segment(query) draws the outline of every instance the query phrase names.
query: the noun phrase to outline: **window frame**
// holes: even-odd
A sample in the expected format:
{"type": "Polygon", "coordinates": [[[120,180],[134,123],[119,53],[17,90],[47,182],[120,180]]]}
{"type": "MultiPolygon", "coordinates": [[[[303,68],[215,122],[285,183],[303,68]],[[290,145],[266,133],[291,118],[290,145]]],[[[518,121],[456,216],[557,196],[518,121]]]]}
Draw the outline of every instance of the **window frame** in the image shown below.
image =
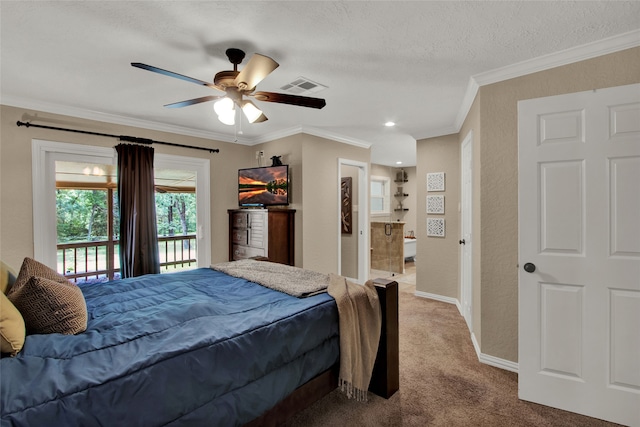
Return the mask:
{"type": "Polygon", "coordinates": [[[391,181],[389,177],[372,175],[370,178],[370,216],[386,216],[391,215],[391,181]],[[382,185],[383,195],[376,195],[373,190],[374,183],[381,183],[382,185]],[[373,199],[382,199],[383,210],[375,210],[373,206],[373,199]]]}
{"type": "MultiPolygon", "coordinates": [[[[55,161],[60,160],[117,165],[115,148],[32,139],[32,173],[34,258],[57,271],[57,225],[55,185],[55,161]]],[[[198,243],[197,261],[198,267],[208,267],[211,262],[211,250],[210,181],[210,159],[155,153],[154,160],[154,169],[183,169],[196,171],[196,193],[201,197],[197,197],[197,221],[196,236],[198,243]]]]}

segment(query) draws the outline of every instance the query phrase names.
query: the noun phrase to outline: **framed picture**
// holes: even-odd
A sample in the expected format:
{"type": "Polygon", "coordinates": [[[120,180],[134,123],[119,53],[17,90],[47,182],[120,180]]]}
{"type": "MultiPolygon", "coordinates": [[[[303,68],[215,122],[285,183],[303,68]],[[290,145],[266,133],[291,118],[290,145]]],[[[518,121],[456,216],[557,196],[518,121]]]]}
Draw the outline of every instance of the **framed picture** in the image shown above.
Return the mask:
{"type": "Polygon", "coordinates": [[[432,191],[445,191],[445,172],[438,172],[436,173],[427,173],[427,191],[431,192],[432,191]]]}
{"type": "Polygon", "coordinates": [[[342,234],[352,234],[352,177],[341,177],[341,226],[342,234]]]}
{"type": "Polygon", "coordinates": [[[427,195],[426,198],[426,212],[430,214],[445,214],[444,205],[444,195],[427,195]]]}
{"type": "Polygon", "coordinates": [[[438,237],[445,237],[445,222],[444,218],[427,218],[427,236],[438,237]]]}

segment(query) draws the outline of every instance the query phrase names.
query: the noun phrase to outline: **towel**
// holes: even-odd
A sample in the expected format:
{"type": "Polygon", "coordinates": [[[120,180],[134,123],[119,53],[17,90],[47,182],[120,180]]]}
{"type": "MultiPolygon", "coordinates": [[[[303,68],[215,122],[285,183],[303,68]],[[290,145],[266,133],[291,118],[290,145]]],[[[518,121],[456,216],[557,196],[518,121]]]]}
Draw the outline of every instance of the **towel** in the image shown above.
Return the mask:
{"type": "Polygon", "coordinates": [[[330,279],[327,291],[336,300],[339,316],[340,350],[339,388],[350,398],[354,398],[359,401],[367,401],[367,393],[377,353],[381,330],[381,308],[373,281],[369,280],[363,285],[353,283],[341,276],[330,274],[330,279]]]}

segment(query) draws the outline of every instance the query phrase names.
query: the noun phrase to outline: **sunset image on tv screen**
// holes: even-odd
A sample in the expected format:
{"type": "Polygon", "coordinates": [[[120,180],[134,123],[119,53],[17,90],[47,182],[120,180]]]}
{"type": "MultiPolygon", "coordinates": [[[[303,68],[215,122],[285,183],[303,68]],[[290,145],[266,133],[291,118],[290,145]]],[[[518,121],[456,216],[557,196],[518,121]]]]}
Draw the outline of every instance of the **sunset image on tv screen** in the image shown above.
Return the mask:
{"type": "Polygon", "coordinates": [[[258,168],[240,169],[238,173],[239,206],[256,206],[287,205],[289,201],[288,198],[288,165],[265,167],[258,168]]]}

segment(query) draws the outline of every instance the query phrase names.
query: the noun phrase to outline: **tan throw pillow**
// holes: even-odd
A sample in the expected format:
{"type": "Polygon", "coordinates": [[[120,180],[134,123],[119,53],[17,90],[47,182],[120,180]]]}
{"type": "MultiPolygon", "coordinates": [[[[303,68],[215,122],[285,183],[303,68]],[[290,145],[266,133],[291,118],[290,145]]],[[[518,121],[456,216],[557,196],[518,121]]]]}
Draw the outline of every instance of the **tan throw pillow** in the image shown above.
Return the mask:
{"type": "Polygon", "coordinates": [[[3,293],[0,293],[0,349],[1,353],[15,356],[22,348],[24,344],[26,332],[24,320],[17,308],[13,305],[3,293]]]}
{"type": "Polygon", "coordinates": [[[7,292],[7,296],[9,296],[16,292],[29,281],[31,277],[39,277],[51,280],[59,283],[72,284],[65,277],[49,267],[31,258],[26,257],[23,261],[22,265],[17,278],[11,289],[7,292]]]}
{"type": "Polygon", "coordinates": [[[13,303],[23,316],[28,334],[45,334],[52,333],[71,334],[76,334],[85,330],[87,326],[87,312],[85,299],[79,287],[70,283],[60,283],[43,277],[32,277],[16,291],[11,293],[8,298],[13,303]]]}
{"type": "Polygon", "coordinates": [[[0,262],[0,292],[6,295],[14,282],[15,282],[16,278],[15,273],[8,265],[1,261],[0,262]]]}

